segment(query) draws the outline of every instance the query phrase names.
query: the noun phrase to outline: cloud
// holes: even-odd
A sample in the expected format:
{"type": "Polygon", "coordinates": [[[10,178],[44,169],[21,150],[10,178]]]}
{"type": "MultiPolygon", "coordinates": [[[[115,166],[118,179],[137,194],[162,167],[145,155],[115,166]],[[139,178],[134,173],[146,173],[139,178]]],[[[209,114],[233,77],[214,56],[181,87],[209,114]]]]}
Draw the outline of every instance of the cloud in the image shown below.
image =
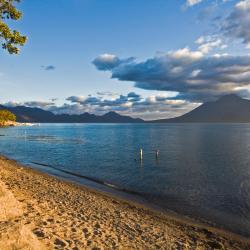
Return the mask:
{"type": "Polygon", "coordinates": [[[115,67],[119,65],[121,63],[119,59],[119,58],[114,55],[110,54],[103,54],[99,56],[93,61],[93,64],[100,70],[110,70],[115,67]]]}
{"type": "Polygon", "coordinates": [[[186,3],[186,4],[188,7],[196,5],[202,2],[204,0],[187,0],[186,3]]]}
{"type": "Polygon", "coordinates": [[[32,107],[36,107],[43,108],[54,105],[56,104],[54,102],[38,101],[30,101],[28,102],[24,102],[23,105],[25,106],[32,107]]]}
{"type": "Polygon", "coordinates": [[[211,16],[213,16],[216,11],[216,9],[217,5],[213,4],[214,5],[208,6],[204,8],[200,11],[198,12],[197,19],[199,22],[203,22],[209,20],[211,16]]]}
{"type": "Polygon", "coordinates": [[[200,51],[190,51],[190,49],[186,47],[175,51],[171,51],[171,52],[167,54],[174,59],[185,61],[194,61],[203,57],[203,53],[200,51]]]}
{"type": "Polygon", "coordinates": [[[107,96],[112,97],[119,96],[119,94],[117,93],[112,92],[108,91],[100,91],[96,93],[98,96],[107,96]]]}
{"type": "Polygon", "coordinates": [[[48,66],[43,66],[41,67],[45,69],[44,70],[48,71],[52,71],[56,69],[57,68],[53,65],[46,65],[48,66]]]}
{"type": "Polygon", "coordinates": [[[117,56],[110,54],[106,54],[108,53],[104,54],[103,54],[94,59],[92,63],[100,70],[105,70],[103,71],[110,70],[111,70],[116,67],[124,63],[130,63],[128,62],[133,61],[134,58],[129,58],[121,60],[117,56]]]}
{"type": "Polygon", "coordinates": [[[136,103],[131,106],[130,111],[134,114],[136,114],[145,119],[149,119],[173,117],[180,116],[180,115],[189,111],[195,108],[201,104],[199,103],[193,103],[183,100],[172,100],[167,98],[162,95],[151,95],[145,99],[140,102],[136,103]]]}
{"type": "Polygon", "coordinates": [[[36,101],[20,102],[11,101],[3,104],[3,105],[7,107],[8,107],[25,106],[30,107],[47,108],[56,104],[53,102],[40,101],[36,101]]]}
{"type": "Polygon", "coordinates": [[[122,81],[128,81],[133,82],[136,87],[149,90],[174,91],[179,93],[179,98],[191,101],[203,102],[209,100],[214,99],[222,95],[230,93],[244,93],[237,88],[244,88],[250,84],[250,56],[231,56],[226,54],[206,55],[201,51],[191,51],[187,48],[186,48],[170,52],[165,55],[154,57],[141,62],[132,61],[118,65],[110,70],[112,78],[122,81]]]}
{"type": "Polygon", "coordinates": [[[202,52],[203,54],[207,54],[211,52],[212,50],[217,49],[223,50],[223,49],[227,48],[227,45],[223,42],[221,38],[215,35],[211,36],[203,36],[199,37],[196,41],[196,45],[197,43],[199,45],[198,50],[202,52]]]}
{"type": "Polygon", "coordinates": [[[71,96],[66,99],[66,100],[74,103],[79,103],[85,100],[85,97],[83,96],[71,96]]]}
{"type": "Polygon", "coordinates": [[[221,26],[221,32],[226,36],[233,39],[240,39],[245,44],[247,48],[250,48],[250,28],[249,30],[250,24],[250,0],[244,0],[240,1],[235,5],[233,10],[229,16],[224,20],[221,26]]]}
{"type": "Polygon", "coordinates": [[[128,96],[127,94],[128,98],[139,98],[140,96],[141,95],[134,93],[136,92],[130,92],[129,94],[128,92],[128,96]]]}
{"type": "Polygon", "coordinates": [[[100,107],[114,106],[121,105],[127,102],[132,99],[140,97],[139,95],[135,97],[120,95],[120,96],[114,99],[104,99],[101,97],[90,96],[86,97],[80,96],[71,96],[66,99],[66,100],[71,102],[72,103],[77,103],[83,105],[102,106],[100,107]]]}
{"type": "MultiPolygon", "coordinates": [[[[205,1],[203,0],[186,0],[186,6],[189,7],[199,4],[205,1]]],[[[210,3],[214,4],[218,4],[218,0],[213,0],[215,1],[210,1],[210,3]]],[[[230,1],[232,0],[221,0],[222,3],[225,3],[230,1]]]]}
{"type": "Polygon", "coordinates": [[[115,111],[121,114],[125,115],[129,115],[135,117],[140,117],[146,119],[154,119],[170,117],[177,116],[189,111],[194,108],[201,104],[199,103],[192,103],[188,101],[177,99],[179,100],[174,100],[170,98],[168,93],[161,93],[147,97],[143,97],[135,92],[131,92],[126,95],[120,95],[119,97],[115,98],[108,99],[100,97],[92,96],[91,97],[75,96],[68,97],[67,100],[71,103],[66,103],[59,107],[52,106],[49,110],[58,114],[66,113],[71,114],[80,114],[86,112],[93,113],[101,115],[110,111],[115,111]]]}
{"type": "Polygon", "coordinates": [[[64,103],[63,105],[59,106],[52,106],[47,109],[55,114],[81,114],[87,112],[88,112],[88,110],[84,108],[83,107],[83,106],[77,103],[78,104],[72,104],[64,103]]]}
{"type": "Polygon", "coordinates": [[[22,105],[23,104],[14,101],[11,101],[1,104],[6,107],[14,107],[22,105]]]}

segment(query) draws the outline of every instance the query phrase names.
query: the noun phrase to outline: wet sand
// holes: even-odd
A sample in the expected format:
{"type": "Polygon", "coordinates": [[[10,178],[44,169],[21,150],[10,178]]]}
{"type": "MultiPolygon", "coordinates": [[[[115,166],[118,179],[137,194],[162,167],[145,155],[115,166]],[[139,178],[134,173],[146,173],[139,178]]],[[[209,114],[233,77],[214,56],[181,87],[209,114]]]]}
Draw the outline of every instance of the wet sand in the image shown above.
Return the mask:
{"type": "Polygon", "coordinates": [[[164,214],[147,208],[133,202],[126,201],[94,190],[57,179],[48,175],[20,165],[13,161],[0,156],[0,249],[94,249],[201,249],[250,249],[250,240],[228,232],[200,224],[180,216],[178,217],[171,214],[164,214]]]}

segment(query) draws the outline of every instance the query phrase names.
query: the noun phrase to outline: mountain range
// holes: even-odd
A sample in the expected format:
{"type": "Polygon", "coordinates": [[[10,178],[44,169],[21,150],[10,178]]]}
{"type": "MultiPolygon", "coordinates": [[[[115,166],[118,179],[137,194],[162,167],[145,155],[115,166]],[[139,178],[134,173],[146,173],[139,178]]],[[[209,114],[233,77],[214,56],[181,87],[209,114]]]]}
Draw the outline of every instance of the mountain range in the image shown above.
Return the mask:
{"type": "MultiPolygon", "coordinates": [[[[234,94],[226,95],[213,102],[206,102],[195,109],[181,116],[175,118],[150,121],[146,122],[163,123],[175,123],[210,122],[217,123],[221,122],[236,123],[250,123],[250,100],[244,99],[234,94]]],[[[129,116],[124,116],[112,111],[100,116],[88,113],[87,112],[79,115],[75,115],[63,114],[57,115],[49,111],[38,108],[34,108],[22,106],[10,107],[6,107],[0,104],[0,109],[7,109],[16,115],[18,122],[47,123],[142,123],[146,121],[138,118],[133,118],[129,116]]]]}
{"type": "Polygon", "coordinates": [[[105,114],[100,116],[92,114],[86,112],[82,114],[78,115],[61,114],[57,115],[49,111],[44,110],[39,108],[34,108],[23,106],[10,107],[6,107],[0,104],[0,109],[6,109],[15,114],[16,116],[17,122],[41,123],[140,123],[144,122],[142,119],[129,117],[130,116],[123,116],[115,112],[109,112],[105,114]]]}

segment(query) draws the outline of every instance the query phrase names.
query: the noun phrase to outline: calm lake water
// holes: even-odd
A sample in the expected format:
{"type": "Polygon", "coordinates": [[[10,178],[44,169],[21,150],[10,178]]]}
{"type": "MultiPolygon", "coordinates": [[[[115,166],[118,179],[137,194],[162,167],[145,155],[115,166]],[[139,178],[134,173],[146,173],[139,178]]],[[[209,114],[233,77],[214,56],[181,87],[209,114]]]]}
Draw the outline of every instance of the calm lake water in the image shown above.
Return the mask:
{"type": "MultiPolygon", "coordinates": [[[[156,204],[164,209],[170,209],[174,211],[250,237],[250,124],[65,124],[45,124],[35,127],[17,127],[5,129],[0,129],[0,153],[26,164],[37,163],[42,164],[32,166],[53,174],[61,172],[51,168],[52,167],[107,183],[129,191],[134,191],[152,204],[156,204]],[[139,160],[139,150],[141,146],[144,152],[143,162],[139,160]],[[156,149],[160,150],[159,159],[156,161],[155,153],[156,149]]],[[[73,175],[63,174],[70,179],[78,179],[73,175]]]]}

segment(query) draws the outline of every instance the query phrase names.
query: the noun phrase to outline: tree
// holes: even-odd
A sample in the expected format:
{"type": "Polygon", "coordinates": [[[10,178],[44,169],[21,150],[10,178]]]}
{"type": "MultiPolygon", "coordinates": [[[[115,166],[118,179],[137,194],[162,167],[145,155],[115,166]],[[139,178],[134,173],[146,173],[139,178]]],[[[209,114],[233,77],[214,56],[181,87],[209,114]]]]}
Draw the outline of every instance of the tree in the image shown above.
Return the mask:
{"type": "Polygon", "coordinates": [[[16,120],[16,116],[14,114],[7,110],[0,110],[0,126],[6,126],[4,125],[8,122],[15,122],[16,120]]]}
{"type": "Polygon", "coordinates": [[[13,20],[18,20],[22,17],[22,13],[16,9],[15,4],[20,2],[20,0],[0,0],[0,42],[2,46],[2,48],[7,50],[10,54],[18,54],[19,52],[19,46],[23,46],[25,43],[27,39],[27,37],[22,35],[17,31],[15,30],[11,30],[9,26],[6,24],[6,20],[10,19],[13,20]]]}

